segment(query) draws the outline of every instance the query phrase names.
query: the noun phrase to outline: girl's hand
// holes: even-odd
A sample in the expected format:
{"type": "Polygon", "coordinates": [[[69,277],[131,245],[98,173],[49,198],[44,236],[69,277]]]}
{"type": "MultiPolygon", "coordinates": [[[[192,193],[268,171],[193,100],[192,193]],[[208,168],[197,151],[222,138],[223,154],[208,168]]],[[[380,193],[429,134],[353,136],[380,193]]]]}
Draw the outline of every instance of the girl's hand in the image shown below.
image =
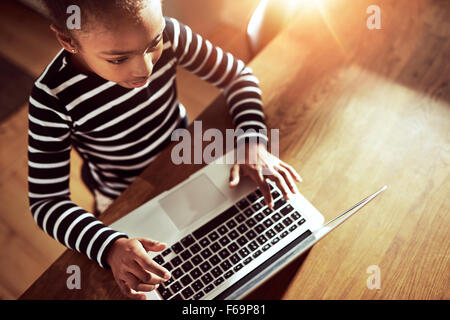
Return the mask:
{"type": "Polygon", "coordinates": [[[171,277],[169,271],[152,260],[147,253],[149,251],[160,251],[165,249],[166,245],[146,238],[132,239],[120,238],[115,241],[108,254],[107,258],[107,262],[111,268],[115,279],[122,293],[128,297],[134,299],[139,299],[146,300],[145,294],[136,291],[151,291],[157,288],[159,284],[167,280],[171,277]]]}
{"type": "Polygon", "coordinates": [[[258,185],[264,197],[265,201],[271,209],[273,206],[273,199],[270,192],[270,188],[266,180],[268,178],[275,182],[278,187],[282,192],[285,199],[289,201],[289,193],[299,193],[294,181],[301,182],[302,180],[296,171],[292,167],[270,153],[267,150],[265,144],[258,144],[245,144],[245,164],[234,164],[230,173],[230,187],[234,187],[238,185],[241,177],[247,175],[258,185]]]}

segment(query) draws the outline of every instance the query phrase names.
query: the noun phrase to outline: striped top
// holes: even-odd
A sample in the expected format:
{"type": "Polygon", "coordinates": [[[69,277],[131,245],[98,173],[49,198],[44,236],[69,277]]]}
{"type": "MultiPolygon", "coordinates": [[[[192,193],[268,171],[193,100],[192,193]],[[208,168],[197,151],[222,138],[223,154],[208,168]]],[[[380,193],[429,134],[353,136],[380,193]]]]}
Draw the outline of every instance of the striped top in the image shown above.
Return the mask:
{"type": "MultiPolygon", "coordinates": [[[[72,147],[77,150],[88,167],[99,192],[114,199],[122,193],[170,141],[171,134],[185,117],[184,107],[178,102],[175,78],[177,64],[221,89],[225,96],[236,128],[257,130],[266,129],[258,80],[244,63],[218,48],[173,18],[165,18],[166,26],[163,35],[163,53],[155,65],[149,82],[144,87],[128,89],[106,80],[93,73],[84,73],[71,64],[68,51],[62,49],[35,82],[29,101],[29,115],[28,176],[30,209],[36,222],[44,231],[67,247],[85,254],[104,268],[109,268],[106,262],[106,255],[114,240],[127,235],[107,227],[94,216],[71,201],[69,188],[70,152],[72,147]]],[[[254,134],[246,132],[237,139],[254,134]]]]}

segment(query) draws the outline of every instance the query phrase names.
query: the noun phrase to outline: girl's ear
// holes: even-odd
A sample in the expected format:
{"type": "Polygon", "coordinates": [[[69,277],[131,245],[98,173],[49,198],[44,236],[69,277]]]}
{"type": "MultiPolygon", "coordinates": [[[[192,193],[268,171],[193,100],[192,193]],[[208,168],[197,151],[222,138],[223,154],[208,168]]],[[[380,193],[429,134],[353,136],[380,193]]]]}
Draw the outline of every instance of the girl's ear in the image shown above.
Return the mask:
{"type": "Polygon", "coordinates": [[[64,49],[65,49],[71,53],[75,53],[77,52],[77,48],[75,43],[72,37],[69,36],[58,28],[58,27],[51,23],[50,28],[55,34],[58,41],[64,49]]]}

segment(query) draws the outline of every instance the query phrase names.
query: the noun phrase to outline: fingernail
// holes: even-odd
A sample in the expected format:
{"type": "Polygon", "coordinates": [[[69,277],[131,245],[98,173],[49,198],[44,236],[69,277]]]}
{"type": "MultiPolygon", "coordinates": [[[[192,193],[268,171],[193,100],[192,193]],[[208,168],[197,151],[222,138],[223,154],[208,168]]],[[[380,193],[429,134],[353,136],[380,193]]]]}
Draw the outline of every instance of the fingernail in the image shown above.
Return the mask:
{"type": "Polygon", "coordinates": [[[166,279],[170,279],[171,275],[171,274],[167,272],[164,274],[164,278],[166,279]]]}

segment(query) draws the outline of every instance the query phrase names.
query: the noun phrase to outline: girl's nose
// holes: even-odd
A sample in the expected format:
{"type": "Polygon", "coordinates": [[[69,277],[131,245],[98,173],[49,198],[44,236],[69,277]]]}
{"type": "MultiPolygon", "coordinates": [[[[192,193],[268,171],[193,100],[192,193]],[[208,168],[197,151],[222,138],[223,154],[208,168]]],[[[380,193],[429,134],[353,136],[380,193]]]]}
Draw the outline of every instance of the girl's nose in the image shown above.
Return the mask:
{"type": "Polygon", "coordinates": [[[152,55],[150,54],[144,54],[144,55],[138,58],[137,61],[133,74],[133,77],[138,78],[149,78],[152,73],[153,68],[152,55]]]}

